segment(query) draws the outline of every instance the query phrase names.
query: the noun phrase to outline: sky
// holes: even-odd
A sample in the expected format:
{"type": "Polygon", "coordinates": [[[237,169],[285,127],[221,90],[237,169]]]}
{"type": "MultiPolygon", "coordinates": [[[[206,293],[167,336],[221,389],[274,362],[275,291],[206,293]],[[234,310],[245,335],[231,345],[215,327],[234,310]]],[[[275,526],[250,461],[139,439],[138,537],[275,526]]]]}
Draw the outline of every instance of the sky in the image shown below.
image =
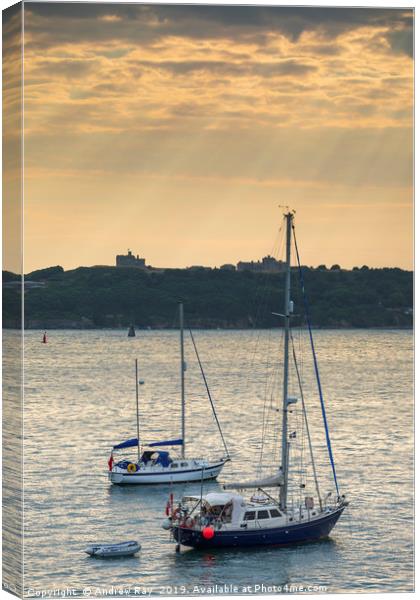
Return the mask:
{"type": "Polygon", "coordinates": [[[47,3],[26,3],[24,11],[24,124],[25,272],[57,264],[69,269],[82,265],[115,264],[115,255],[131,250],[156,267],[215,266],[245,260],[256,260],[272,252],[285,204],[296,210],[296,226],[302,263],[311,265],[339,263],[344,269],[362,265],[412,268],[412,205],[413,15],[410,9],[329,8],[47,3]]]}

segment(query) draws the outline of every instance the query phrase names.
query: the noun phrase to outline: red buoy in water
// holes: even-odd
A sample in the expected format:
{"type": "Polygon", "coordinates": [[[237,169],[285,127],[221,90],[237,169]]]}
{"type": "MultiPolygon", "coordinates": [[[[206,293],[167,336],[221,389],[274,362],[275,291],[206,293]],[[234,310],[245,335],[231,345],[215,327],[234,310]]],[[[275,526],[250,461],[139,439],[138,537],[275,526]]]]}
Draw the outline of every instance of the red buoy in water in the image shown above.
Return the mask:
{"type": "Polygon", "coordinates": [[[45,331],[44,333],[42,343],[47,343],[47,335],[45,331]]]}
{"type": "Polygon", "coordinates": [[[212,539],[214,536],[214,528],[210,526],[207,526],[202,529],[202,534],[205,539],[208,540],[212,539]]]}

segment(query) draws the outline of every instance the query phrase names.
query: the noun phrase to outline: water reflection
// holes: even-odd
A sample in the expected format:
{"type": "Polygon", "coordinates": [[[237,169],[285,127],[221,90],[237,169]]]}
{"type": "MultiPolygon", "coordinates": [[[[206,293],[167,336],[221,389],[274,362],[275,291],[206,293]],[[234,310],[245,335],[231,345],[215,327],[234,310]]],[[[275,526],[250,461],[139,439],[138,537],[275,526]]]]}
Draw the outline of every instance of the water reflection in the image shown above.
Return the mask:
{"type": "MultiPolygon", "coordinates": [[[[51,333],[48,345],[40,350],[39,332],[28,332],[25,345],[27,392],[25,403],[26,466],[25,520],[27,531],[25,547],[26,585],[35,588],[150,585],[158,592],[159,586],[200,584],[281,585],[294,583],[326,585],[329,591],[410,591],[413,580],[412,518],[413,512],[412,470],[413,466],[412,338],[410,332],[336,331],[315,332],[340,486],[351,503],[329,539],[296,547],[202,551],[184,549],[177,555],[168,533],[160,527],[168,497],[200,493],[200,484],[164,486],[110,486],[106,475],[109,450],[115,442],[131,437],[135,426],[132,377],[133,358],[138,357],[145,381],[141,406],[142,429],[149,440],[158,431],[177,438],[179,430],[178,332],[146,332],[127,343],[126,332],[87,331],[79,332],[60,331],[51,333]],[[143,546],[139,557],[107,561],[91,560],[82,551],[92,541],[119,541],[137,538],[143,546]]],[[[217,483],[206,483],[203,491],[219,490],[223,482],[255,476],[267,377],[267,353],[273,364],[278,360],[279,332],[259,332],[260,345],[249,362],[250,349],[255,348],[254,332],[199,332],[200,352],[229,447],[235,459],[225,467],[217,483]]],[[[187,454],[203,455],[218,448],[217,431],[198,372],[193,367],[193,357],[189,356],[187,454]]],[[[332,489],[320,412],[315,386],[310,385],[307,395],[314,446],[324,491],[332,489]]],[[[275,455],[275,441],[266,440],[265,462],[275,455]]],[[[305,382],[309,382],[312,370],[304,370],[305,382]]]]}

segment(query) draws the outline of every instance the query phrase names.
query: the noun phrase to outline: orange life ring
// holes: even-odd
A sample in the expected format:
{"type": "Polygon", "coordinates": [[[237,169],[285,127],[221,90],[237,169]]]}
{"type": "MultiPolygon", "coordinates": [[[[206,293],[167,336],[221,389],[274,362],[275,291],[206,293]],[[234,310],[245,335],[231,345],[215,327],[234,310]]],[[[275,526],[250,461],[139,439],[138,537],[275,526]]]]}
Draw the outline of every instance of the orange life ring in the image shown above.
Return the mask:
{"type": "Polygon", "coordinates": [[[133,463],[129,463],[127,467],[127,471],[130,473],[133,473],[137,471],[137,466],[133,463]]]}

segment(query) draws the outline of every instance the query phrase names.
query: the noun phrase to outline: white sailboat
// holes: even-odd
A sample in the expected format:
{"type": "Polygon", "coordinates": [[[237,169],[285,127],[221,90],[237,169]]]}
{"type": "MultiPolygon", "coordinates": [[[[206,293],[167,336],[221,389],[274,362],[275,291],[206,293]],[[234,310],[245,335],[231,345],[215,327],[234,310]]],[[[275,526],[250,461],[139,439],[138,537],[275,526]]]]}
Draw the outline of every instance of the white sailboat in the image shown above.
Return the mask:
{"type": "Polygon", "coordinates": [[[139,393],[138,366],[137,359],[135,364],[136,386],[136,403],[137,437],[125,441],[112,447],[111,456],[108,462],[108,478],[112,484],[160,484],[189,482],[216,479],[223,467],[230,459],[229,454],[217,416],[191,330],[190,334],[209,398],[224,447],[225,454],[219,458],[190,458],[186,456],[185,429],[186,416],[185,411],[185,374],[186,366],[184,358],[184,317],[183,304],[179,303],[180,334],[181,388],[181,437],[177,439],[157,441],[146,444],[142,443],[140,437],[139,414],[139,393]],[[114,452],[137,447],[137,459],[128,458],[114,459],[114,452]],[[180,456],[172,456],[168,451],[160,449],[167,447],[181,447],[180,456]]]}
{"type": "Polygon", "coordinates": [[[344,495],[339,490],[329,435],[317,361],[296,240],[294,233],[294,213],[288,211],[285,215],[286,229],[286,264],[284,314],[278,315],[284,318],[284,341],[281,440],[281,466],[269,477],[224,486],[225,490],[235,490],[184,497],[175,506],[170,496],[168,516],[162,524],[162,528],[170,530],[179,550],[181,545],[199,548],[238,547],[291,544],[317,540],[328,536],[348,504],[344,495]],[[293,311],[293,303],[290,298],[291,252],[292,230],[295,245],[306,317],[325,430],[326,442],[333,474],[336,494],[328,493],[322,497],[316,469],[299,369],[294,348],[290,322],[293,311]],[[293,474],[289,470],[290,448],[296,437],[296,432],[289,432],[288,416],[292,406],[297,404],[299,399],[289,395],[289,348],[291,342],[293,363],[296,370],[303,418],[302,434],[306,432],[314,482],[314,496],[307,495],[296,503],[289,500],[289,482],[293,474]],[[236,491],[253,489],[250,500],[236,491]],[[269,493],[270,488],[279,491],[277,498],[275,492],[269,493]]]}

